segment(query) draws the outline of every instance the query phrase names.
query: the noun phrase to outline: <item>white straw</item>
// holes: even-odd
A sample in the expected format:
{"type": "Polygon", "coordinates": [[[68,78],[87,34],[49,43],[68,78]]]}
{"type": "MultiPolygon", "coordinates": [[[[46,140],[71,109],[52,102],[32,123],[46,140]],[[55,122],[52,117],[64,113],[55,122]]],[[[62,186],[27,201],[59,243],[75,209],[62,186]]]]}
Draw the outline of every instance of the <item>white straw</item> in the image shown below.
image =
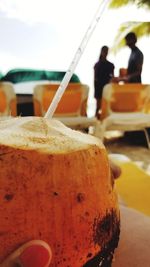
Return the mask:
{"type": "Polygon", "coordinates": [[[109,2],[109,0],[103,0],[98,8],[98,9],[91,23],[88,28],[86,33],[79,47],[76,52],[74,57],[63,79],[60,84],[59,88],[58,88],[54,97],[48,109],[46,115],[45,113],[45,118],[52,118],[52,117],[65,90],[70,80],[79,61],[90,38],[99,21],[104,10],[109,2]]]}

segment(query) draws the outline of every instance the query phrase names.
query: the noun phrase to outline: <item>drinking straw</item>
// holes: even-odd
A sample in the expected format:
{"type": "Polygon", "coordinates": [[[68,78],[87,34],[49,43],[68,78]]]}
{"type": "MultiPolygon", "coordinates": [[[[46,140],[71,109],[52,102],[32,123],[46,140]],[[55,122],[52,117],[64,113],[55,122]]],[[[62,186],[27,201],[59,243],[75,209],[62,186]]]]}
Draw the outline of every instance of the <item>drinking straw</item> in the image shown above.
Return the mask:
{"type": "Polygon", "coordinates": [[[109,0],[103,0],[100,4],[94,16],[92,21],[89,26],[78,48],[70,65],[60,84],[52,101],[45,115],[45,118],[52,118],[52,117],[65,90],[70,80],[79,61],[91,36],[99,21],[105,9],[109,2],[109,0]]]}

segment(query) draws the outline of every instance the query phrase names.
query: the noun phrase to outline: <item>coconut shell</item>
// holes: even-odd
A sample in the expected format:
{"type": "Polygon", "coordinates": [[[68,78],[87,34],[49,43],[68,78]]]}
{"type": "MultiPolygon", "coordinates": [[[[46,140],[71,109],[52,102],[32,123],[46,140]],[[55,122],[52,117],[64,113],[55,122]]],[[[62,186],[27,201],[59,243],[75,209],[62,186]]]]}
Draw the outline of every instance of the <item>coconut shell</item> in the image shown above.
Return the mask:
{"type": "Polygon", "coordinates": [[[109,162],[106,150],[100,140],[94,137],[68,128],[58,121],[53,119],[49,120],[44,118],[34,117],[22,117],[3,120],[0,123],[0,262],[2,262],[7,256],[21,245],[28,241],[35,239],[41,239],[47,242],[51,247],[53,256],[51,267],[79,267],[83,266],[88,267],[93,267],[104,266],[105,262],[111,261],[114,249],[117,245],[119,234],[119,212],[117,196],[111,176],[109,162]]]}

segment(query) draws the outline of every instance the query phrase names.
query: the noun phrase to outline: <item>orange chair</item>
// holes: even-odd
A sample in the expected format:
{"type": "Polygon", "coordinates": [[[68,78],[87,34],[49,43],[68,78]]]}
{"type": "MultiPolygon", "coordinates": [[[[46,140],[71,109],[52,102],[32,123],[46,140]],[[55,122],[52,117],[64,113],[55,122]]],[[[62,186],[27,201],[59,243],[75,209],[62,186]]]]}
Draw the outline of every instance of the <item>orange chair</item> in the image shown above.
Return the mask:
{"type": "MultiPolygon", "coordinates": [[[[86,111],[88,96],[89,88],[87,85],[79,83],[69,83],[59,103],[54,115],[57,119],[61,121],[67,126],[76,129],[82,129],[87,128],[90,126],[96,126],[97,124],[97,119],[94,117],[89,119],[86,115],[86,111]]],[[[40,84],[35,86],[33,95],[34,113],[35,116],[44,116],[49,106],[52,101],[55,94],[60,84],[56,83],[50,83],[48,84],[40,84]]]]}
{"type": "MultiPolygon", "coordinates": [[[[64,94],[61,99],[55,112],[54,116],[73,116],[86,115],[86,104],[87,102],[89,89],[87,85],[85,85],[78,83],[69,83],[69,84],[66,89],[64,94]]],[[[35,85],[33,97],[34,109],[34,115],[37,116],[44,116],[49,106],[52,101],[57,90],[60,84],[56,83],[51,83],[47,84],[40,84],[36,86],[35,85]]]]}
{"type": "Polygon", "coordinates": [[[150,85],[140,84],[139,83],[135,84],[129,83],[131,84],[117,84],[113,83],[105,86],[103,90],[102,103],[102,111],[101,116],[102,122],[99,130],[100,136],[103,140],[105,131],[112,130],[118,130],[123,132],[128,131],[137,131],[141,130],[144,131],[148,146],[150,149],[150,141],[147,129],[150,127],[150,85]]]}
{"type": "Polygon", "coordinates": [[[102,99],[102,104],[101,119],[103,119],[111,114],[117,113],[142,112],[146,113],[150,113],[150,85],[143,84],[137,83],[128,83],[122,84],[114,83],[110,83],[104,87],[102,99]]]}
{"type": "Polygon", "coordinates": [[[8,82],[0,82],[0,116],[16,116],[17,114],[17,106],[16,95],[12,84],[8,82]]]}

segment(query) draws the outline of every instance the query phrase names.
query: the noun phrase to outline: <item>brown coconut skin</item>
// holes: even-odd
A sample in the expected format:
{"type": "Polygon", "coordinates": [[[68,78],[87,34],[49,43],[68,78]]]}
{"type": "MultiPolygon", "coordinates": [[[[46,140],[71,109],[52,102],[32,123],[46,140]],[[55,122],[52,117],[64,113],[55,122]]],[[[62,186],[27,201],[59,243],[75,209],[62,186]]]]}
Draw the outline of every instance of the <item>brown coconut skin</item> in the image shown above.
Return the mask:
{"type": "MultiPolygon", "coordinates": [[[[11,145],[2,144],[1,140],[0,149],[0,263],[13,251],[26,242],[35,239],[41,239],[47,242],[51,247],[53,256],[51,267],[83,267],[91,259],[101,252],[106,245],[111,241],[119,223],[119,212],[117,198],[111,178],[109,163],[106,150],[102,145],[98,145],[94,143],[76,149],[64,151],[54,151],[54,153],[42,149],[25,146],[11,145]],[[109,222],[109,229],[102,227],[103,232],[99,233],[99,227],[106,217],[113,212],[115,215],[115,222],[109,222]]],[[[39,137],[32,137],[33,142],[38,145],[44,143],[46,139],[39,137]]],[[[31,137],[26,136],[27,139],[31,137]]]]}

